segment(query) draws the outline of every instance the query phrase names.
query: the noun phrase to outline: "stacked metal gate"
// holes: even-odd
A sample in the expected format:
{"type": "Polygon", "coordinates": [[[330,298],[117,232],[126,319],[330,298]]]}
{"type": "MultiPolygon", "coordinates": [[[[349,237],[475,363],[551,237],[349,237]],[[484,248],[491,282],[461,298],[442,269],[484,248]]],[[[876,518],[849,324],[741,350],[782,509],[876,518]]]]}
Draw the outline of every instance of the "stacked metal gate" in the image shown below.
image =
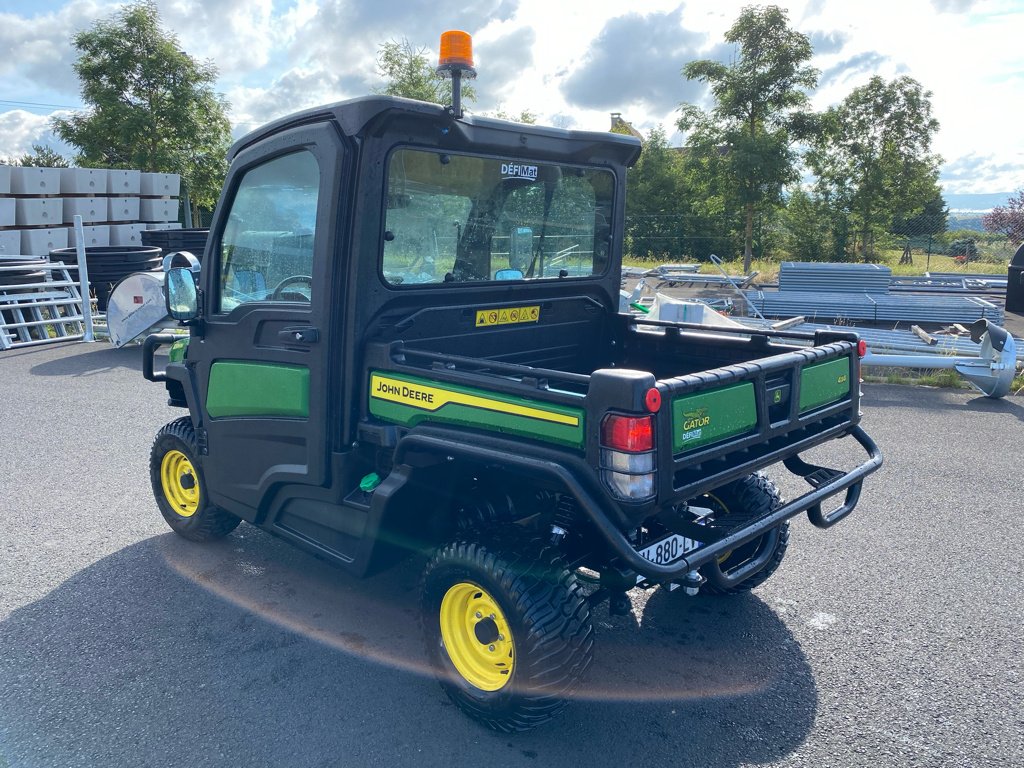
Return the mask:
{"type": "Polygon", "coordinates": [[[77,277],[77,268],[66,266],[60,262],[52,263],[45,259],[14,263],[0,259],[0,350],[37,345],[51,342],[83,339],[86,334],[86,311],[77,277]]]}

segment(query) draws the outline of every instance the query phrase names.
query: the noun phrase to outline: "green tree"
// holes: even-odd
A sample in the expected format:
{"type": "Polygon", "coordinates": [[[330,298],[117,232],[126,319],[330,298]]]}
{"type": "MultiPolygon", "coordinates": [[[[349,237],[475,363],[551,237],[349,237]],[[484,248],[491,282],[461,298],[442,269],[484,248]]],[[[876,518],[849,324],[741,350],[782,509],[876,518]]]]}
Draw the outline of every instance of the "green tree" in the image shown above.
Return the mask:
{"type": "Polygon", "coordinates": [[[181,50],[177,36],[163,29],[155,2],[145,0],[127,6],[72,38],[79,55],[73,67],[80,80],[82,98],[88,109],[68,118],[54,119],[54,130],[60,138],[79,149],[75,162],[83,166],[127,168],[180,174],[194,206],[213,207],[227,171],[226,153],[230,145],[230,125],[226,116],[227,102],[212,89],[218,72],[211,62],[200,63],[181,50]]]}
{"type": "Polygon", "coordinates": [[[48,146],[37,144],[32,144],[32,153],[27,153],[20,158],[14,161],[14,165],[37,167],[48,167],[65,168],[69,167],[69,163],[67,159],[48,146]]]}
{"type": "Polygon", "coordinates": [[[894,219],[890,231],[894,234],[909,238],[928,236],[934,236],[947,230],[948,209],[936,183],[936,192],[934,196],[924,202],[919,208],[908,215],[904,212],[898,213],[894,219]]]}
{"type": "Polygon", "coordinates": [[[937,177],[940,158],[931,151],[931,141],[939,126],[932,116],[930,93],[911,77],[903,76],[889,82],[876,75],[865,85],[854,90],[841,104],[831,108],[817,118],[817,130],[811,138],[806,160],[817,177],[818,191],[837,207],[846,210],[859,237],[857,245],[864,260],[873,256],[875,235],[889,229],[894,221],[913,216],[938,195],[937,177]]]}
{"type": "Polygon", "coordinates": [[[709,83],[716,104],[709,112],[691,104],[682,104],[678,127],[689,134],[688,145],[695,159],[722,155],[721,168],[735,198],[742,208],[744,267],[749,272],[752,256],[755,216],[781,204],[783,187],[796,180],[795,155],[791,148],[795,115],[808,103],[806,89],[816,88],[818,71],[806,65],[813,53],[808,36],[789,28],[787,11],[775,6],[744,8],[724,38],[738,47],[737,58],[729,65],[710,60],[693,61],[682,69],[687,79],[709,83]]]}
{"type": "Polygon", "coordinates": [[[532,125],[537,123],[537,115],[526,109],[521,110],[518,115],[508,114],[500,105],[496,111],[492,114],[494,118],[532,125]]]}
{"type": "MultiPolygon", "coordinates": [[[[396,96],[445,105],[452,104],[451,79],[437,74],[435,62],[430,58],[428,48],[415,46],[407,39],[384,42],[378,49],[377,62],[380,74],[386,85],[374,91],[383,95],[396,96]]],[[[475,101],[475,90],[463,80],[462,89],[462,102],[467,103],[475,101]]]]}
{"type": "Polygon", "coordinates": [[[797,188],[789,198],[782,221],[783,237],[783,244],[790,258],[799,261],[830,261],[835,258],[832,228],[828,226],[831,213],[823,202],[809,194],[801,188],[797,188]]]}
{"type": "Polygon", "coordinates": [[[646,259],[664,258],[671,259],[678,258],[684,250],[687,212],[681,154],[668,146],[666,134],[661,126],[651,129],[644,142],[643,150],[637,164],[627,172],[626,233],[630,253],[636,257],[646,259]]]}

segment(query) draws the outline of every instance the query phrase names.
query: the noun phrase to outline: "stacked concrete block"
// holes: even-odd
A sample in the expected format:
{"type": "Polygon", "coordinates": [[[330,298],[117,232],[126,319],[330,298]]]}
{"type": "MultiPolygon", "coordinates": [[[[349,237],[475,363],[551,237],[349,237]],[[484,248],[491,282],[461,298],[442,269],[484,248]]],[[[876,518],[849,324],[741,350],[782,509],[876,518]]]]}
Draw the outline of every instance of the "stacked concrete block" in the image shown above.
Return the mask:
{"type": "Polygon", "coordinates": [[[180,177],[176,174],[152,173],[120,169],[16,167],[0,165],[0,253],[43,256],[53,249],[78,244],[73,229],[74,216],[82,216],[85,246],[136,245],[141,244],[141,232],[148,228],[178,228],[180,177]]]}
{"type": "MultiPolygon", "coordinates": [[[[82,225],[84,243],[86,247],[107,246],[111,244],[110,239],[110,226],[105,224],[100,225],[82,225]]],[[[74,227],[69,228],[69,246],[77,246],[78,240],[74,227]]]]}
{"type": "Polygon", "coordinates": [[[0,230],[0,256],[20,255],[21,251],[21,244],[20,231],[16,230],[0,230]]]}
{"type": "Polygon", "coordinates": [[[11,227],[15,225],[16,217],[16,201],[12,198],[0,198],[0,227],[11,227]]]}
{"type": "Polygon", "coordinates": [[[55,196],[60,193],[60,168],[28,167],[12,167],[11,172],[10,193],[14,195],[55,196]]]}
{"type": "Polygon", "coordinates": [[[152,173],[142,173],[140,181],[140,194],[144,197],[178,197],[180,192],[180,176],[176,174],[152,173]]]}
{"type": "Polygon", "coordinates": [[[56,228],[21,229],[21,254],[26,255],[47,255],[53,249],[68,247],[69,237],[67,227],[58,227],[56,228]]]}
{"type": "Polygon", "coordinates": [[[63,202],[61,198],[15,198],[16,225],[25,227],[36,226],[51,226],[63,224],[63,202]]]}
{"type": "Polygon", "coordinates": [[[112,222],[133,222],[139,220],[140,207],[139,205],[140,201],[138,197],[111,197],[107,199],[108,205],[108,210],[107,221],[112,222]]]}
{"type": "Polygon", "coordinates": [[[84,195],[89,196],[104,195],[108,194],[108,177],[110,172],[106,169],[78,168],[60,168],[61,193],[65,195],[84,195]]]}
{"type": "Polygon", "coordinates": [[[91,224],[108,221],[108,205],[107,198],[99,197],[63,197],[63,222],[72,225],[75,215],[80,215],[84,224],[91,224]]]}
{"type": "Polygon", "coordinates": [[[110,230],[110,245],[114,246],[123,245],[137,246],[142,245],[141,236],[141,232],[148,227],[146,223],[133,223],[131,224],[111,224],[109,228],[110,230]]]}

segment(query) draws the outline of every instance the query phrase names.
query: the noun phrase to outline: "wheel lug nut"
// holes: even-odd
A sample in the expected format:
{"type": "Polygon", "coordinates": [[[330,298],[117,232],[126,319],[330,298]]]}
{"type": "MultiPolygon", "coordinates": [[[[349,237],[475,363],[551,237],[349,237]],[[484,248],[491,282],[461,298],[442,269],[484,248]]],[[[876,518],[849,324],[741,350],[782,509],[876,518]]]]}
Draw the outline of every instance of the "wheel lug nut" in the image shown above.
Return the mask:
{"type": "Polygon", "coordinates": [[[491,613],[489,617],[491,620],[495,620],[496,619],[496,615],[493,613],[491,613]]]}
{"type": "Polygon", "coordinates": [[[504,635],[499,634],[498,639],[498,640],[503,642],[505,639],[504,635]]]}
{"type": "Polygon", "coordinates": [[[495,646],[492,644],[488,646],[489,650],[489,651],[493,652],[495,650],[495,646]]]}
{"type": "Polygon", "coordinates": [[[478,619],[482,618],[482,613],[478,611],[478,612],[475,613],[475,617],[478,619]]]}

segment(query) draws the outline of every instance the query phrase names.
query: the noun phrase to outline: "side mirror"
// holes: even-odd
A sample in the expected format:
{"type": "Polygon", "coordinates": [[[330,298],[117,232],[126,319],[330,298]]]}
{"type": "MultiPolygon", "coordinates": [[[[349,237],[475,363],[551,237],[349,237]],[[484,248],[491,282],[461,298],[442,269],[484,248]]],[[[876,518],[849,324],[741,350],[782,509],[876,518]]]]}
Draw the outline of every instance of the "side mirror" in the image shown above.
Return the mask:
{"type": "Polygon", "coordinates": [[[510,242],[509,265],[511,269],[523,272],[531,266],[533,253],[533,230],[528,227],[514,227],[510,234],[510,242]]]}
{"type": "Polygon", "coordinates": [[[167,312],[172,319],[185,322],[193,320],[198,316],[198,295],[193,273],[188,267],[175,267],[167,270],[165,282],[167,312]]]}

